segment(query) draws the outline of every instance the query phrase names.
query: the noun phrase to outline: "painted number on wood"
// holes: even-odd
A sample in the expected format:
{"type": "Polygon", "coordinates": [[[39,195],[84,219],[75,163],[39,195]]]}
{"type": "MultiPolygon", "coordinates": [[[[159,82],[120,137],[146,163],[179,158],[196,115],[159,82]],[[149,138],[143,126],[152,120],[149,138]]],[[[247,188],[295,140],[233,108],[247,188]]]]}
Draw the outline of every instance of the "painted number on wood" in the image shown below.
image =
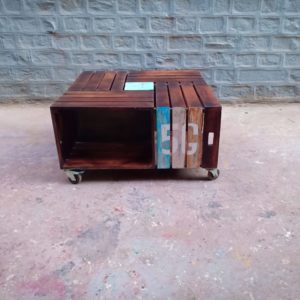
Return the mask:
{"type": "MultiPolygon", "coordinates": [[[[196,140],[198,136],[199,132],[198,124],[193,123],[189,122],[188,124],[189,136],[191,139],[192,140],[196,140]]],[[[195,154],[197,150],[198,144],[197,142],[190,142],[190,140],[188,144],[187,155],[193,155],[195,154]]]]}
{"type": "Polygon", "coordinates": [[[162,153],[165,155],[171,155],[170,148],[169,146],[171,138],[170,133],[170,124],[162,124],[162,153]],[[167,146],[167,149],[164,148],[164,146],[167,146]]]}
{"type": "Polygon", "coordinates": [[[188,138],[187,161],[187,168],[195,168],[200,167],[202,156],[202,134],[203,114],[202,109],[198,108],[189,108],[188,113],[188,138]]]}
{"type": "Polygon", "coordinates": [[[202,121],[203,119],[202,110],[197,108],[192,108],[188,110],[188,122],[186,125],[186,110],[183,108],[172,108],[172,131],[171,133],[170,118],[170,107],[157,107],[157,167],[161,169],[171,168],[171,159],[172,161],[172,168],[185,168],[185,161],[188,168],[196,168],[200,166],[202,153],[202,121]],[[171,148],[171,143],[172,145],[172,151],[171,148]]]}
{"type": "Polygon", "coordinates": [[[172,168],[184,168],[185,166],[186,141],[186,109],[181,107],[177,107],[172,109],[172,168]]]}
{"type": "Polygon", "coordinates": [[[171,151],[170,153],[171,145],[171,141],[170,114],[170,108],[168,107],[158,107],[157,110],[156,118],[157,132],[157,167],[160,169],[166,169],[170,168],[171,162],[171,151]]]}

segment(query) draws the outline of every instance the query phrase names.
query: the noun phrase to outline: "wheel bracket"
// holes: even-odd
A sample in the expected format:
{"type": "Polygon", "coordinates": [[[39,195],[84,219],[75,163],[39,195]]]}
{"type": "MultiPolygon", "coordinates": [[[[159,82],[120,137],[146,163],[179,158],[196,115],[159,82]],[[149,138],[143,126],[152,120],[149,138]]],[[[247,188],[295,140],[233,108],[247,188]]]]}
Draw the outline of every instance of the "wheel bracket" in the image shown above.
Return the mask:
{"type": "Polygon", "coordinates": [[[75,170],[68,169],[64,170],[64,171],[68,178],[71,183],[79,183],[81,181],[82,177],[82,175],[86,172],[83,170],[75,170]]]}
{"type": "Polygon", "coordinates": [[[215,168],[211,169],[207,169],[208,173],[208,179],[210,180],[214,180],[218,178],[220,173],[219,169],[218,168],[215,168]]]}

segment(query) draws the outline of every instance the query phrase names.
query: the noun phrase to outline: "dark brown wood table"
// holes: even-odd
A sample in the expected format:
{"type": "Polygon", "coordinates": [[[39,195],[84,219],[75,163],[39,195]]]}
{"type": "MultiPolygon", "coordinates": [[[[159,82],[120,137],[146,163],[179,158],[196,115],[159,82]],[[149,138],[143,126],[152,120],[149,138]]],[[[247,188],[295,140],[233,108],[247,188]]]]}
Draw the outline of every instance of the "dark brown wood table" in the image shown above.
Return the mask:
{"type": "Polygon", "coordinates": [[[51,113],[60,166],[64,170],[72,183],[79,183],[84,171],[94,169],[162,169],[197,168],[201,167],[207,169],[209,179],[215,179],[219,176],[218,161],[221,115],[221,106],[212,89],[206,84],[199,71],[195,70],[148,70],[146,71],[88,71],[81,73],[67,91],[56,101],[51,106],[51,113]]]}

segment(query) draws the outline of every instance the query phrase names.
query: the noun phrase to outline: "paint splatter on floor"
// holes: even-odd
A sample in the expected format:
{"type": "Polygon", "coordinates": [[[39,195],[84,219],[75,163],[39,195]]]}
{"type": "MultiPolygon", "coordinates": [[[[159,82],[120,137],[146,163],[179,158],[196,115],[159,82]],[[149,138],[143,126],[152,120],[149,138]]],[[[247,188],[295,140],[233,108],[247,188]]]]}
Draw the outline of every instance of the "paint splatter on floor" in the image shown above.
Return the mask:
{"type": "Polygon", "coordinates": [[[299,104],[256,106],[224,106],[223,113],[220,159],[221,176],[215,182],[200,180],[206,172],[195,170],[170,172],[140,171],[124,172],[115,171],[89,172],[79,186],[70,185],[58,166],[48,104],[34,106],[18,105],[3,105],[0,110],[0,206],[0,299],[40,300],[141,299],[188,299],[250,299],[298,299],[300,294],[299,222],[300,204],[299,200],[300,190],[298,171],[300,167],[300,108],[299,104]]]}

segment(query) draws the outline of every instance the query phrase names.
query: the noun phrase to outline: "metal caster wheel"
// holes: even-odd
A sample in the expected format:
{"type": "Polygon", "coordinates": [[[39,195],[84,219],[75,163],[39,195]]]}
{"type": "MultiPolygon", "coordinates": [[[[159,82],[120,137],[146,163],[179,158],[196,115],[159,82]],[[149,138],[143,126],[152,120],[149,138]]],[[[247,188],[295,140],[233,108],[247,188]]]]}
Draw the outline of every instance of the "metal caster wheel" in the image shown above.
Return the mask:
{"type": "Polygon", "coordinates": [[[82,181],[82,176],[80,175],[74,175],[74,180],[70,178],[67,179],[71,182],[69,183],[76,184],[77,184],[82,181]]]}
{"type": "Polygon", "coordinates": [[[208,170],[208,179],[210,180],[214,180],[218,178],[220,173],[219,169],[215,168],[217,169],[212,169],[208,170]]]}
{"type": "Polygon", "coordinates": [[[65,172],[67,176],[69,181],[73,184],[77,184],[81,182],[82,180],[82,175],[84,172],[85,171],[77,170],[65,170],[65,172]]]}

